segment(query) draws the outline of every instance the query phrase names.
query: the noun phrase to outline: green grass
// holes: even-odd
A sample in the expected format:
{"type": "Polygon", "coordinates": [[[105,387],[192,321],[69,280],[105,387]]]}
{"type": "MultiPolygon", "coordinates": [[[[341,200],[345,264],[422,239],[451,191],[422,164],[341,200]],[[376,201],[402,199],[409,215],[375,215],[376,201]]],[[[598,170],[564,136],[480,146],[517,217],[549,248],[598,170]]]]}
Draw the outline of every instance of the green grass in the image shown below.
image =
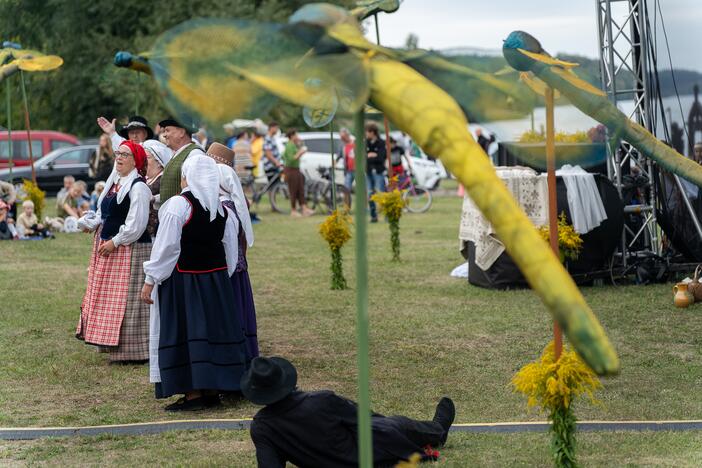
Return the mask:
{"type": "MultiPolygon", "coordinates": [[[[440,396],[449,395],[456,401],[459,423],[544,419],[542,414],[526,411],[524,398],[511,392],[509,379],[525,363],[537,357],[550,338],[551,321],[542,304],[530,290],[502,292],[479,289],[448,275],[461,261],[457,240],[461,199],[440,196],[428,214],[408,215],[401,220],[402,262],[391,263],[388,226],[383,222],[369,226],[369,241],[372,404],[377,412],[423,418],[430,416],[440,396]]],[[[0,351],[0,427],[114,424],[182,418],[163,412],[164,401],[155,401],[146,366],[108,365],[106,358],[73,337],[85,283],[91,238],[84,234],[60,235],[53,241],[0,243],[0,351]]],[[[298,219],[275,215],[262,208],[263,223],[256,226],[256,244],[249,252],[250,270],[258,314],[261,353],[288,357],[298,367],[301,389],[328,388],[355,399],[355,290],[329,291],[329,252],[316,231],[322,217],[298,219]]],[[[601,407],[577,402],[576,413],[579,419],[702,419],[702,308],[674,309],[670,285],[647,286],[584,288],[585,297],[602,322],[619,353],[622,364],[621,376],[605,379],[601,407]]],[[[100,456],[127,464],[147,462],[160,453],[165,463],[209,463],[208,444],[222,448],[211,463],[224,464],[239,452],[242,462],[254,460],[246,434],[214,432],[142,437],[84,438],[0,444],[0,461],[69,464],[74,451],[88,465],[100,456]],[[175,443],[175,455],[165,455],[175,443]],[[93,453],[92,445],[104,448],[93,453]]],[[[649,434],[581,434],[583,462],[596,465],[612,460],[642,464],[700,465],[702,441],[697,433],[649,434]]],[[[472,464],[548,464],[548,438],[544,435],[457,435],[445,453],[448,461],[473,460],[472,464]]],[[[198,413],[197,418],[249,418],[258,408],[246,402],[236,402],[220,410],[198,413]]],[[[344,248],[344,269],[351,288],[355,287],[353,246],[344,248]]]]}
{"type": "MultiPolygon", "coordinates": [[[[40,440],[36,441],[0,442],[0,463],[57,466],[223,466],[256,467],[254,449],[247,433],[242,431],[177,431],[158,435],[142,436],[107,436],[40,440]]],[[[583,433],[578,436],[579,461],[582,466],[594,467],[631,466],[670,467],[696,467],[702,465],[702,436],[698,433],[674,433],[670,432],[616,433],[583,433]]],[[[454,433],[450,436],[437,465],[449,467],[530,466],[549,466],[548,442],[546,434],[483,434],[475,435],[454,433]]]]}

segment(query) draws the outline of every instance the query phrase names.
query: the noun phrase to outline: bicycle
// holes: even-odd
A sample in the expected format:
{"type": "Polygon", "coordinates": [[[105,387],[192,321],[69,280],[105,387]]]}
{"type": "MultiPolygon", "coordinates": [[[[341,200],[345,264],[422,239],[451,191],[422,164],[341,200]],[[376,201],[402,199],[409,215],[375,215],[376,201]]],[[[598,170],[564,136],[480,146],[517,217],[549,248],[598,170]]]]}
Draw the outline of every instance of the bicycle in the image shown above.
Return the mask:
{"type": "MultiPolygon", "coordinates": [[[[251,199],[253,204],[258,205],[263,196],[267,194],[273,211],[276,212],[283,213],[275,201],[274,192],[278,186],[282,184],[282,170],[269,176],[267,182],[262,185],[256,183],[256,177],[254,177],[252,173],[240,178],[242,185],[243,191],[249,190],[251,194],[251,199]]],[[[250,170],[253,168],[246,168],[250,170]]]]}
{"type": "Polygon", "coordinates": [[[428,211],[432,204],[432,193],[426,189],[415,185],[414,177],[410,170],[409,173],[401,175],[398,178],[397,188],[403,192],[403,200],[405,201],[407,211],[414,213],[422,213],[428,211]]]}
{"type": "MultiPolygon", "coordinates": [[[[305,197],[306,203],[309,208],[317,211],[320,207],[323,213],[330,214],[333,210],[333,198],[331,178],[331,173],[328,168],[320,167],[316,169],[320,177],[312,177],[306,173],[305,182],[305,197]]],[[[286,183],[281,180],[272,190],[270,196],[271,204],[276,207],[276,211],[283,213],[290,213],[290,202],[289,191],[286,183]]],[[[351,192],[342,184],[336,182],[336,195],[337,207],[345,206],[348,210],[351,206],[351,192]]]]}

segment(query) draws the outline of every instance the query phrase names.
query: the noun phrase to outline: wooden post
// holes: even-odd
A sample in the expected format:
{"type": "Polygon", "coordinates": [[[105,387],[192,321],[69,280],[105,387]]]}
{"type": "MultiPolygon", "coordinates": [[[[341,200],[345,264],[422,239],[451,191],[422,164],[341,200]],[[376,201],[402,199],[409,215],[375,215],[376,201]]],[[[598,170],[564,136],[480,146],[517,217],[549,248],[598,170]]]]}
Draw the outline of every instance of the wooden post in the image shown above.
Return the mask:
{"type": "Polygon", "coordinates": [[[11,95],[10,84],[8,79],[6,79],[6,105],[7,119],[8,145],[9,165],[9,169],[10,181],[12,184],[13,158],[13,147],[11,126],[11,95]]]}
{"type": "MultiPolygon", "coordinates": [[[[394,189],[395,188],[394,184],[392,180],[393,175],[393,171],[391,157],[391,148],[389,130],[389,123],[387,117],[383,114],[385,134],[386,152],[386,158],[388,167],[388,171],[389,189],[394,189]]],[[[380,45],[379,27],[378,18],[377,12],[374,16],[375,24],[377,45],[380,45]]]]}
{"type": "Polygon", "coordinates": [[[20,70],[20,74],[21,88],[23,97],[25,114],[25,121],[27,136],[28,151],[31,169],[32,181],[36,186],[37,183],[32,150],[32,146],[29,111],[27,95],[25,85],[24,78],[22,70],[20,70]]]}
{"type": "Polygon", "coordinates": [[[333,119],[329,123],[330,133],[330,141],[331,163],[331,179],[332,205],[334,212],[337,208],[336,180],[335,176],[336,162],[334,152],[333,124],[333,119]]]}
{"type": "MultiPolygon", "coordinates": [[[[554,91],[552,87],[547,87],[545,95],[546,107],[546,146],[547,176],[549,203],[549,236],[551,248],[556,255],[559,256],[558,233],[557,196],[555,168],[556,164],[555,157],[555,139],[554,116],[554,91]]],[[[562,352],[562,332],[558,323],[554,321],[553,327],[555,347],[555,357],[557,361],[562,352]]]]}
{"type": "Polygon", "coordinates": [[[356,275],[357,279],[356,292],[357,324],[357,355],[358,377],[358,443],[359,467],[364,468],[372,468],[373,462],[369,384],[370,377],[369,348],[368,286],[367,241],[367,214],[366,162],[364,116],[362,108],[356,113],[354,121],[356,137],[355,156],[356,187],[355,194],[356,258],[356,275]]]}
{"type": "Polygon", "coordinates": [[[394,189],[395,185],[392,178],[394,174],[393,172],[391,156],[391,147],[389,131],[389,124],[387,119],[384,115],[384,123],[386,139],[385,138],[386,148],[386,156],[388,168],[389,189],[394,189]]]}

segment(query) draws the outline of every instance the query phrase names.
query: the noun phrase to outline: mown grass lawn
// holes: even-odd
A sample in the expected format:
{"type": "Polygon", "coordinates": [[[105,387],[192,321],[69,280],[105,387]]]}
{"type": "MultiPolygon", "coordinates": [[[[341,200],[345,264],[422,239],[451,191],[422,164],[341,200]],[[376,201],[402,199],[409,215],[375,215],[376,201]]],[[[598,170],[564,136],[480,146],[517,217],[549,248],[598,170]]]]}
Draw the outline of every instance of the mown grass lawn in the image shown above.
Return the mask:
{"type": "MultiPolygon", "coordinates": [[[[489,292],[448,276],[452,268],[461,263],[457,239],[461,199],[440,196],[428,214],[405,216],[401,222],[402,262],[390,262],[389,235],[386,223],[369,225],[369,241],[372,402],[377,412],[427,418],[441,395],[450,395],[456,403],[459,423],[544,419],[542,414],[526,411],[524,398],[511,392],[509,379],[524,363],[537,357],[550,338],[550,318],[532,291],[489,292]]],[[[105,357],[74,338],[78,309],[85,285],[91,237],[81,234],[61,235],[49,242],[0,242],[0,427],[91,425],[181,419],[182,415],[168,415],[161,409],[167,402],[155,400],[145,366],[108,365],[105,357]]],[[[298,367],[301,389],[329,388],[355,398],[355,291],[329,291],[329,254],[316,229],[323,218],[292,219],[262,211],[263,223],[256,226],[256,245],[249,252],[250,270],[258,314],[261,353],[288,357],[298,367]]],[[[619,351],[623,371],[618,377],[605,379],[599,407],[578,402],[575,414],[581,419],[627,420],[702,419],[702,306],[676,310],[672,305],[671,285],[584,288],[583,292],[619,351]]],[[[161,463],[246,465],[253,463],[253,451],[246,433],[209,431],[173,433],[156,436],[82,438],[0,443],[0,463],[92,464],[102,460],[116,464],[161,463]]],[[[587,465],[702,465],[702,435],[691,433],[580,434],[582,461],[587,465]]],[[[447,466],[548,464],[548,438],[542,434],[474,435],[453,435],[445,452],[447,466]]],[[[238,401],[222,409],[192,415],[197,418],[239,418],[254,415],[256,406],[238,401]]],[[[351,288],[355,288],[353,247],[344,248],[344,269],[351,288]]]]}

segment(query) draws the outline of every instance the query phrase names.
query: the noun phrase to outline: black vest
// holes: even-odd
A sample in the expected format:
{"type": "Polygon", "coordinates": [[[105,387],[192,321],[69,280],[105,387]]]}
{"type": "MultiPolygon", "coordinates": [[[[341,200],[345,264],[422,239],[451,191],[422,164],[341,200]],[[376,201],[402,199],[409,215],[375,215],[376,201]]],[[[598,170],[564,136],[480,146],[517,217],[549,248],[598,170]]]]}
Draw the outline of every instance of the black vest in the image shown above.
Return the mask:
{"type": "Polygon", "coordinates": [[[192,209],[190,217],[183,227],[180,241],[181,251],[176,268],[181,273],[206,273],[227,269],[226,256],[223,241],[227,214],[224,210],[224,216],[217,214],[215,219],[211,222],[209,212],[203,208],[199,201],[188,191],[181,194],[190,204],[192,209]]]}
{"type": "MultiPolygon", "coordinates": [[[[121,203],[117,203],[117,192],[108,193],[104,198],[100,207],[103,223],[100,236],[102,240],[109,240],[119,232],[119,228],[125,223],[130,207],[130,192],[135,183],[145,183],[144,179],[141,177],[134,179],[126,195],[121,203]]],[[[146,228],[137,242],[144,243],[151,243],[151,238],[146,228]]]]}

